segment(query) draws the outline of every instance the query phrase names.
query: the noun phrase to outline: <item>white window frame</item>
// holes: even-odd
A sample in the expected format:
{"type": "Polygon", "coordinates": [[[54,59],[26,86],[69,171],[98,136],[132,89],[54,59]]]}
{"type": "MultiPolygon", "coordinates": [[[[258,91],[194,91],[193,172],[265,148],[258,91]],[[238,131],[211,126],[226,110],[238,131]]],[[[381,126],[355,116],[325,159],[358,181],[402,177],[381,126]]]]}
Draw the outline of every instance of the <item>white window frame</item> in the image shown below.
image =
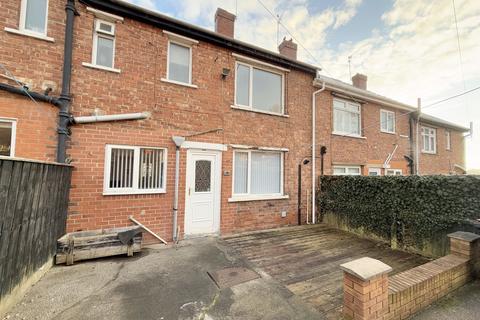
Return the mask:
{"type": "Polygon", "coordinates": [[[446,150],[451,151],[451,131],[449,130],[445,130],[446,149],[446,150]]]}
{"type": "Polygon", "coordinates": [[[380,131],[384,133],[396,134],[396,116],[395,112],[387,110],[381,109],[380,112],[380,131]],[[391,114],[393,115],[393,131],[389,131],[388,128],[388,115],[391,114]],[[383,128],[382,115],[384,112],[387,116],[387,125],[386,123],[387,129],[385,129],[383,128]]]}
{"type": "Polygon", "coordinates": [[[422,146],[422,153],[435,154],[436,154],[437,148],[437,129],[432,127],[425,126],[421,126],[421,130],[422,146]],[[425,149],[424,138],[425,136],[432,137],[434,138],[433,149],[434,150],[427,150],[425,149]],[[424,133],[424,129],[432,130],[433,134],[432,133],[426,134],[424,133]]]}
{"type": "Polygon", "coordinates": [[[255,150],[239,149],[233,151],[232,170],[232,198],[228,200],[231,201],[236,199],[253,200],[258,200],[274,198],[285,198],[284,191],[284,163],[285,151],[273,151],[255,150]],[[280,193],[260,194],[250,194],[251,184],[251,152],[259,152],[274,154],[280,154],[280,193]],[[234,186],[235,188],[235,163],[236,153],[248,153],[247,168],[247,193],[235,193],[234,186]]]}
{"type": "Polygon", "coordinates": [[[166,76],[165,80],[169,82],[178,84],[182,85],[186,85],[193,86],[192,81],[192,52],[193,50],[192,45],[184,41],[180,41],[172,39],[168,39],[167,50],[167,61],[166,76]],[[184,82],[170,79],[170,70],[169,66],[170,62],[170,46],[172,43],[182,47],[190,49],[189,50],[189,80],[188,82],[184,82]]]}
{"type": "Polygon", "coordinates": [[[285,114],[285,73],[276,71],[271,68],[263,67],[256,65],[250,64],[240,61],[236,61],[235,66],[234,83],[234,103],[233,107],[239,109],[252,111],[256,112],[261,113],[284,116],[285,114]],[[281,112],[271,112],[255,108],[252,104],[253,100],[253,69],[257,69],[271,73],[281,76],[281,112]],[[237,103],[237,70],[239,64],[246,67],[250,69],[249,76],[249,105],[243,105],[237,103]]]}
{"type": "Polygon", "coordinates": [[[385,169],[385,176],[398,176],[397,173],[400,172],[400,175],[403,175],[403,170],[401,169],[385,169]],[[393,174],[388,174],[391,173],[393,174]]]}
{"type": "Polygon", "coordinates": [[[27,2],[30,1],[36,1],[34,0],[22,0],[21,3],[20,21],[19,26],[19,31],[24,32],[22,33],[36,35],[46,37],[47,33],[48,22],[49,2],[49,0],[46,0],[46,7],[44,33],[29,30],[25,28],[26,22],[26,18],[27,2]]]}
{"type": "Polygon", "coordinates": [[[340,177],[340,174],[336,174],[334,173],[334,169],[344,168],[345,170],[345,174],[341,174],[341,176],[345,175],[349,175],[360,176],[362,175],[362,169],[360,165],[334,165],[332,168],[332,174],[335,175],[339,175],[340,177]],[[359,169],[359,174],[352,174],[348,173],[348,169],[353,169],[351,168],[359,169]]]}
{"type": "Polygon", "coordinates": [[[116,32],[116,24],[105,20],[99,19],[95,19],[94,28],[94,32],[92,50],[92,65],[100,68],[111,69],[115,70],[115,62],[116,40],[115,34],[116,32]],[[112,64],[113,65],[109,67],[97,64],[97,56],[98,38],[101,37],[108,39],[113,40],[112,64]],[[112,31],[113,32],[109,33],[100,29],[99,27],[101,23],[109,25],[112,27],[112,31]]]}
{"type": "Polygon", "coordinates": [[[368,175],[371,176],[370,174],[371,172],[375,172],[378,174],[375,176],[382,176],[382,169],[380,168],[370,167],[372,168],[368,168],[368,175]]]}
{"type": "Polygon", "coordinates": [[[0,122],[9,123],[11,124],[11,132],[10,153],[9,157],[15,157],[16,136],[17,119],[5,118],[0,118],[0,122]]]}
{"type": "MultiPolygon", "coordinates": [[[[334,98],[332,104],[332,129],[333,129],[332,133],[336,135],[347,135],[353,137],[362,137],[362,104],[338,98],[334,98]],[[359,116],[359,132],[358,134],[349,132],[344,132],[335,130],[335,101],[336,101],[347,104],[358,106],[358,112],[353,112],[358,114],[359,116]]],[[[342,111],[346,111],[343,108],[342,111]]],[[[341,110],[339,109],[337,108],[337,110],[341,110]]],[[[353,111],[348,111],[351,112],[353,111]]]]}
{"type": "Polygon", "coordinates": [[[137,146],[121,145],[107,144],[105,148],[104,182],[103,195],[118,195],[141,194],[153,194],[166,193],[167,175],[167,148],[144,146],[137,146]],[[139,189],[138,186],[139,169],[140,153],[140,149],[152,149],[163,150],[163,169],[162,175],[163,187],[156,189],[139,189]],[[134,150],[133,173],[133,184],[132,188],[110,188],[109,184],[111,165],[111,153],[112,149],[119,149],[134,150]]]}

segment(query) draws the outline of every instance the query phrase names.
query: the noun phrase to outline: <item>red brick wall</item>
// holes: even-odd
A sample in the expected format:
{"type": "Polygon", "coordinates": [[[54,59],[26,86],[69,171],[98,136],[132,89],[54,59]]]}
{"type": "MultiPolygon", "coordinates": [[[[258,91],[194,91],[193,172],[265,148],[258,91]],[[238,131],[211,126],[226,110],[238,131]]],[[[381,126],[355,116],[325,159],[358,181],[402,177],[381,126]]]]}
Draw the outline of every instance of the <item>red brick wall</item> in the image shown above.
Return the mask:
{"type": "MultiPolygon", "coordinates": [[[[201,42],[193,46],[193,82],[198,88],[190,88],[160,81],[166,76],[167,46],[168,37],[161,30],[127,19],[117,24],[115,68],[120,69],[120,74],[83,67],[82,62],[91,62],[92,31],[94,15],[86,11],[84,5],[77,5],[81,15],[76,24],[73,76],[73,115],[90,115],[96,108],[107,114],[148,111],[153,112],[150,120],[82,125],[73,127],[72,143],[69,152],[75,166],[72,183],[70,213],[68,223],[68,231],[129,225],[128,215],[133,215],[167,239],[172,239],[172,209],[173,203],[175,150],[171,137],[175,135],[188,135],[217,128],[224,128],[221,132],[202,135],[188,140],[216,143],[288,148],[289,152],[285,153],[285,192],[291,198],[283,200],[255,201],[232,203],[228,201],[232,194],[232,176],[222,176],[221,217],[221,233],[227,233],[273,227],[296,223],[297,193],[297,164],[305,157],[310,155],[311,127],[311,108],[312,76],[293,70],[286,74],[286,105],[289,117],[274,116],[233,109],[235,59],[229,51],[201,42]],[[132,195],[102,196],[105,144],[139,145],[168,148],[167,193],[154,195],[132,195]],[[224,67],[232,70],[231,75],[223,81],[220,75],[224,67]],[[282,210],[287,212],[287,218],[280,217],[282,210]]],[[[183,232],[184,223],[186,151],[182,148],[180,170],[179,226],[183,232]]],[[[232,171],[232,147],[223,153],[222,170],[232,171]]],[[[304,168],[304,190],[310,187],[310,165],[304,168]]]]}
{"type": "MultiPolygon", "coordinates": [[[[437,144],[436,147],[436,154],[430,154],[421,152],[422,146],[421,142],[419,147],[420,153],[420,174],[424,175],[431,174],[447,174],[460,173],[455,169],[455,165],[459,165],[465,168],[465,146],[463,137],[464,133],[458,131],[450,130],[451,142],[451,146],[450,151],[446,149],[447,145],[445,132],[447,129],[428,124],[424,125],[436,129],[437,144]]],[[[420,142],[422,141],[420,136],[420,142]]]]}
{"type": "Polygon", "coordinates": [[[327,90],[320,94],[317,100],[317,107],[318,109],[317,118],[319,122],[317,129],[317,134],[319,137],[319,142],[327,146],[330,162],[327,168],[326,174],[332,174],[331,166],[336,165],[362,165],[363,174],[368,174],[368,167],[373,165],[377,167],[383,165],[389,153],[393,152],[396,143],[398,147],[390,164],[391,168],[402,169],[403,174],[408,174],[407,163],[403,155],[410,155],[409,128],[409,116],[403,116],[405,111],[384,107],[371,103],[366,103],[361,106],[361,120],[364,138],[359,138],[348,136],[332,135],[333,127],[333,98],[331,91],[327,90]],[[396,130],[395,134],[384,133],[380,131],[380,109],[395,111],[396,121],[396,130]]]}
{"type": "Polygon", "coordinates": [[[0,118],[10,118],[16,120],[15,157],[25,158],[46,161],[55,161],[56,155],[56,146],[57,142],[56,127],[58,113],[58,109],[52,105],[41,102],[35,103],[28,99],[20,96],[8,93],[4,91],[0,91],[0,118]]]}

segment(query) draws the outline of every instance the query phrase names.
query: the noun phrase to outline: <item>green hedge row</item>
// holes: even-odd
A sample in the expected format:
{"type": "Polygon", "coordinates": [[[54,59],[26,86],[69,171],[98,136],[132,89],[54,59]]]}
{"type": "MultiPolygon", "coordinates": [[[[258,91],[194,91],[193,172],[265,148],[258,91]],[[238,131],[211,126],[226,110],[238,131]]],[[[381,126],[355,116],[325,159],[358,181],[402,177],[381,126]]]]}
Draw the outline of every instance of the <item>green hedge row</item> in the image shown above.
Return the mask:
{"type": "Polygon", "coordinates": [[[325,176],[320,178],[320,187],[318,191],[318,203],[322,212],[328,212],[341,216],[352,228],[360,228],[384,238],[390,239],[395,235],[401,242],[418,243],[463,222],[467,219],[480,219],[480,176],[387,176],[379,177],[357,176],[325,176]]]}

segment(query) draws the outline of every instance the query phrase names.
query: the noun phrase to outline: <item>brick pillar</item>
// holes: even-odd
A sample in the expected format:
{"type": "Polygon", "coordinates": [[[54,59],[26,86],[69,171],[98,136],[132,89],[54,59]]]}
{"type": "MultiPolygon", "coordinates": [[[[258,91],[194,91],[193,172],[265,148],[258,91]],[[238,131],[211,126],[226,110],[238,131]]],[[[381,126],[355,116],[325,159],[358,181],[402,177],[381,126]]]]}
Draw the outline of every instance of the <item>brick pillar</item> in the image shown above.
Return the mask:
{"type": "Polygon", "coordinates": [[[388,273],[393,269],[381,261],[371,258],[365,257],[341,265],[340,267],[344,272],[344,298],[343,313],[346,319],[383,319],[383,317],[388,311],[388,273]]]}
{"type": "Polygon", "coordinates": [[[447,235],[450,239],[450,253],[456,255],[462,256],[468,258],[472,267],[472,272],[477,278],[480,277],[480,235],[475,234],[467,232],[458,231],[447,235]]]}

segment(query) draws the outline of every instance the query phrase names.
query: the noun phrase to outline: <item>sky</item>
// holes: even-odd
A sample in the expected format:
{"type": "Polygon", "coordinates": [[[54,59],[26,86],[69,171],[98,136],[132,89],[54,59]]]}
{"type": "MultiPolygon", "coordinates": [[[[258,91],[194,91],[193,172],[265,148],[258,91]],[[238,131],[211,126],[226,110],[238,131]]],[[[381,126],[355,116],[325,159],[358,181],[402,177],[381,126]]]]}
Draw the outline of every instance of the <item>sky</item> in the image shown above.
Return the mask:
{"type": "MultiPolygon", "coordinates": [[[[126,0],[136,4],[209,29],[214,30],[214,14],[218,6],[237,14],[235,38],[275,51],[279,42],[285,36],[296,39],[299,46],[298,59],[322,67],[322,74],[350,83],[350,74],[362,73],[368,75],[368,89],[396,100],[415,106],[419,97],[423,106],[480,86],[480,1],[474,0],[260,0],[126,0]],[[264,7],[280,18],[281,24],[278,28],[278,22],[264,7]],[[456,12],[458,28],[458,38],[455,23],[454,7],[456,12]]],[[[466,138],[466,151],[467,169],[480,168],[480,90],[471,93],[421,110],[424,112],[467,127],[472,120],[474,125],[473,136],[466,138]]]]}

